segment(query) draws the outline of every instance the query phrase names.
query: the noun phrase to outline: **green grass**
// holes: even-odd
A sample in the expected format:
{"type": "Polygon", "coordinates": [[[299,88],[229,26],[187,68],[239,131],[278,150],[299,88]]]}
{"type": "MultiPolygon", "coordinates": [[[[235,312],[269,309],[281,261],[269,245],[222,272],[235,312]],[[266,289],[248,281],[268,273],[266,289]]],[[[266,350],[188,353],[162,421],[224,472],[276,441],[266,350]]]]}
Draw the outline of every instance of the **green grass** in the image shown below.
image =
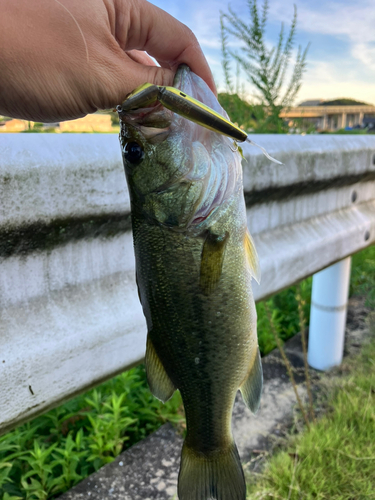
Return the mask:
{"type": "Polygon", "coordinates": [[[250,484],[248,498],[266,500],[277,499],[300,500],[365,500],[375,499],[375,339],[371,344],[364,347],[361,357],[349,362],[351,366],[344,367],[351,373],[333,384],[327,395],[327,413],[315,424],[311,424],[311,430],[291,438],[288,447],[271,458],[259,479],[250,484]]]}
{"type": "Polygon", "coordinates": [[[352,267],[350,289],[350,295],[361,295],[366,296],[366,306],[375,309],[375,245],[373,245],[356,254],[352,258],[352,267]]]}
{"type": "Polygon", "coordinates": [[[342,135],[352,134],[357,135],[364,135],[368,134],[368,133],[367,129],[354,129],[350,130],[340,129],[333,132],[333,134],[342,135]]]}
{"type": "MultiPolygon", "coordinates": [[[[292,286],[270,298],[267,302],[269,308],[272,312],[272,318],[278,331],[282,340],[286,341],[300,331],[299,324],[298,305],[296,297],[297,290],[297,286],[292,286]]],[[[276,343],[266,314],[264,302],[258,302],[256,306],[258,318],[257,324],[259,345],[262,356],[266,355],[276,347],[276,343]]],[[[312,278],[310,277],[300,283],[299,285],[301,293],[301,297],[304,302],[303,310],[306,321],[308,324],[310,309],[312,278]]]]}
{"type": "MultiPolygon", "coordinates": [[[[103,465],[111,461],[123,450],[144,438],[167,421],[183,427],[183,409],[178,391],[165,406],[154,398],[148,389],[143,365],[126,372],[117,377],[20,427],[0,438],[0,500],[28,499],[41,500],[57,496],[70,488],[103,465]]],[[[272,297],[268,302],[282,339],[286,340],[299,331],[298,309],[295,285],[272,297]]],[[[353,256],[351,294],[366,294],[369,305],[375,305],[375,245],[353,256]]],[[[258,303],[257,307],[258,315],[258,331],[261,351],[264,355],[274,348],[275,342],[266,316],[264,303],[258,303]]],[[[305,302],[304,314],[308,321],[312,278],[308,278],[300,284],[302,298],[305,302]]]]}

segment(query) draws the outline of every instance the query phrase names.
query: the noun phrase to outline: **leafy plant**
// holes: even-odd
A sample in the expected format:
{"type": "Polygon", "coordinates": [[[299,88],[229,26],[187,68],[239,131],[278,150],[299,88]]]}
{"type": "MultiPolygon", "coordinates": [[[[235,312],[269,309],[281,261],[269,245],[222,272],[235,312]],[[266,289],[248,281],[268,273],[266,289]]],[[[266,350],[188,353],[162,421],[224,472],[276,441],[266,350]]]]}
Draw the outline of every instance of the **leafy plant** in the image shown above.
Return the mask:
{"type": "MultiPolygon", "coordinates": [[[[272,319],[282,341],[287,340],[300,331],[300,323],[297,297],[297,286],[292,286],[275,295],[267,301],[269,307],[271,311],[272,319]]],[[[257,326],[258,324],[258,337],[260,350],[263,356],[267,354],[276,347],[275,339],[267,315],[265,302],[258,302],[256,306],[258,317],[257,326]]],[[[303,303],[303,314],[307,323],[309,319],[311,296],[312,277],[310,277],[300,283],[300,292],[303,303]]]]}
{"type": "Polygon", "coordinates": [[[93,431],[92,442],[90,445],[91,453],[88,458],[89,461],[93,461],[96,470],[104,463],[108,463],[112,461],[114,457],[118,456],[122,451],[124,442],[129,440],[129,436],[125,436],[126,429],[136,422],[136,419],[130,418],[127,414],[127,408],[124,404],[125,393],[118,395],[113,392],[107,401],[102,401],[101,392],[94,390],[92,399],[86,398],[87,404],[96,410],[95,417],[90,413],[86,413],[93,431]]]}
{"type": "Polygon", "coordinates": [[[20,427],[0,438],[0,500],[15,500],[20,498],[28,500],[42,500],[55,497],[67,490],[105,464],[110,462],[124,449],[139,441],[167,421],[171,421],[182,428],[183,414],[181,399],[178,391],[165,406],[152,396],[147,386],[144,367],[141,365],[118,376],[86,394],[78,397],[38,418],[20,427]]]}
{"type": "Polygon", "coordinates": [[[222,63],[228,90],[233,93],[233,87],[230,75],[230,58],[234,59],[244,71],[249,81],[258,93],[257,98],[265,109],[265,118],[259,125],[262,131],[275,132],[283,132],[286,128],[279,116],[282,109],[291,105],[301,87],[303,74],[306,68],[306,57],[309,45],[303,50],[299,46],[291,77],[288,84],[286,84],[286,77],[293,47],[297,23],[297,11],[295,6],[294,14],[288,36],[285,35],[283,23],[280,31],[277,44],[270,49],[266,41],[266,27],[269,7],[268,0],[264,0],[263,6],[260,14],[258,7],[257,0],[248,0],[249,22],[245,22],[242,15],[239,15],[228,5],[228,13],[221,13],[221,29],[222,63]],[[241,54],[228,49],[229,35],[241,42],[241,54]]]}
{"type": "Polygon", "coordinates": [[[229,116],[232,122],[236,123],[243,129],[247,130],[256,126],[256,117],[254,107],[250,104],[244,100],[239,97],[236,93],[232,94],[228,93],[219,93],[218,98],[220,105],[225,109],[229,116]]]}

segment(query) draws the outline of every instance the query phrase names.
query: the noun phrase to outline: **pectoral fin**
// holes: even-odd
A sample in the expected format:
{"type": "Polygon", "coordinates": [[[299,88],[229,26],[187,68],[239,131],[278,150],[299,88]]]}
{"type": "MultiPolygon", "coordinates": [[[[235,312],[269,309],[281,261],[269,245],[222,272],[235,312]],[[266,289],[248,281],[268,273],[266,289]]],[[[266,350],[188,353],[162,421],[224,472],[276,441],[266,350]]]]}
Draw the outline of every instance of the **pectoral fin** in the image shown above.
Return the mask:
{"type": "Polygon", "coordinates": [[[256,280],[259,285],[261,276],[259,261],[256,249],[254,243],[250,234],[247,229],[245,237],[245,249],[247,257],[248,263],[250,267],[251,276],[256,280]]]}
{"type": "Polygon", "coordinates": [[[223,235],[215,235],[208,231],[202,251],[200,274],[200,287],[204,294],[208,295],[214,291],[218,284],[221,276],[226,244],[229,236],[228,231],[223,235]]]}
{"type": "Polygon", "coordinates": [[[246,378],[242,384],[240,388],[244,402],[253,413],[256,413],[259,408],[261,395],[263,384],[263,376],[261,359],[260,355],[259,348],[257,348],[250,370],[246,378]]]}
{"type": "Polygon", "coordinates": [[[157,354],[151,341],[148,335],[147,340],[145,362],[147,379],[151,391],[153,395],[164,403],[171,398],[176,388],[166,372],[157,354]]]}

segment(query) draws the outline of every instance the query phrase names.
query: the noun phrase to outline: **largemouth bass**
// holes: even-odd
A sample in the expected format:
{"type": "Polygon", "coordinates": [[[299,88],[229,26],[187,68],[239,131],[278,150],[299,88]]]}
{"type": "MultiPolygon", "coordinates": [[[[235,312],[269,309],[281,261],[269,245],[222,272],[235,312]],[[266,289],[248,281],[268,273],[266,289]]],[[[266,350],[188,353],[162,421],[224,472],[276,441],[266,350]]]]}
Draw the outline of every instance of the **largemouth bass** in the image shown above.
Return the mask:
{"type": "MultiPolygon", "coordinates": [[[[181,394],[186,414],[187,432],[182,451],[178,490],[179,500],[245,500],[246,486],[237,449],[231,433],[231,418],[236,392],[240,389],[245,403],[254,412],[258,410],[262,387],[262,371],[256,332],[256,313],[251,286],[251,278],[260,279],[257,255],[247,227],[242,179],[241,158],[232,140],[177,115],[159,105],[120,114],[121,124],[120,138],[127,181],[129,187],[138,291],[148,329],[145,363],[149,386],[155,396],[165,403],[177,388],[181,394]]],[[[176,73],[174,87],[204,103],[222,115],[227,116],[206,84],[186,66],[181,66],[176,73]]]]}

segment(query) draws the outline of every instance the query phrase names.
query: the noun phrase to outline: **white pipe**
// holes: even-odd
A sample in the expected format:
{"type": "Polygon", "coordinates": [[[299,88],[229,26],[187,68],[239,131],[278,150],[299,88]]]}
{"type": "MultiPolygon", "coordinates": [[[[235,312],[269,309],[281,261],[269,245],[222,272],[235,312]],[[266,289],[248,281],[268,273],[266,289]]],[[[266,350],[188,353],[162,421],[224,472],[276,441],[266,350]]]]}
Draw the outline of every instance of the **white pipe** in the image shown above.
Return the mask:
{"type": "Polygon", "coordinates": [[[318,370],[326,370],[341,363],[343,355],[345,331],[346,317],[350,277],[351,257],[349,257],[317,273],[313,277],[308,350],[308,361],[309,365],[318,370]]]}

